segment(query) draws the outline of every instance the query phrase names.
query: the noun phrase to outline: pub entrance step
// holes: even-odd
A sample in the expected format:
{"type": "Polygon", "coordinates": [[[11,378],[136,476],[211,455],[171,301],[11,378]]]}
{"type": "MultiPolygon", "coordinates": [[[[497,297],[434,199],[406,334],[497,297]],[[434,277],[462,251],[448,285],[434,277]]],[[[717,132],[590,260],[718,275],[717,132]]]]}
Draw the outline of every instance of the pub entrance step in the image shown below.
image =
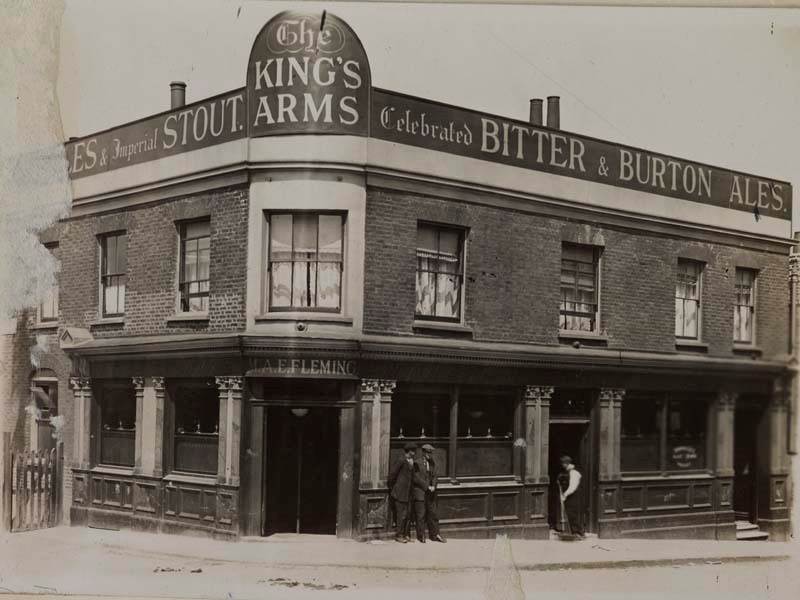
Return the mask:
{"type": "Polygon", "coordinates": [[[743,541],[767,541],[769,537],[768,533],[760,530],[758,525],[742,520],[738,520],[736,523],[736,539],[743,541]]]}

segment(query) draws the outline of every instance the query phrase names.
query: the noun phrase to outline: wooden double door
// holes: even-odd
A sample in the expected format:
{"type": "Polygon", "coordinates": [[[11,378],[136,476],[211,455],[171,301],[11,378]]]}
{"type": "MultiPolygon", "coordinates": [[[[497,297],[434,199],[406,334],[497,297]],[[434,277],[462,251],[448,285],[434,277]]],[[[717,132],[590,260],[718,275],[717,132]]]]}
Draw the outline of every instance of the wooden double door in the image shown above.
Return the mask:
{"type": "Polygon", "coordinates": [[[264,535],[282,533],[336,534],[337,516],[340,426],[338,409],[325,407],[303,407],[273,406],[266,409],[265,467],[263,496],[264,535]]]}

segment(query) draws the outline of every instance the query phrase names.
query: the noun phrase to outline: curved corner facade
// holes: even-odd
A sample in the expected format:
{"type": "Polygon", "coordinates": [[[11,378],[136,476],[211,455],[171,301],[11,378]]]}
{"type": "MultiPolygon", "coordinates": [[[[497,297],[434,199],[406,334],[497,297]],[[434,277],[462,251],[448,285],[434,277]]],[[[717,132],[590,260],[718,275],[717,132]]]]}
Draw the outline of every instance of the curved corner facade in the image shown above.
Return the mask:
{"type": "Polygon", "coordinates": [[[50,356],[67,446],[66,498],[72,523],[209,534],[229,538],[295,531],[368,539],[392,534],[387,472],[406,442],[432,443],[440,469],[439,514],[445,536],[547,538],[556,518],[555,478],[560,454],[572,455],[583,475],[582,513],[588,531],[607,537],[691,537],[735,539],[737,521],[749,521],[779,540],[789,533],[790,316],[789,312],[790,184],[373,88],[362,44],[346,24],[330,15],[321,31],[313,14],[281,13],[265,26],[252,50],[246,87],[67,143],[74,197],[73,214],[43,235],[61,262],[57,318],[34,325],[52,337],[50,356]],[[315,46],[326,61],[308,60],[315,46]]]}

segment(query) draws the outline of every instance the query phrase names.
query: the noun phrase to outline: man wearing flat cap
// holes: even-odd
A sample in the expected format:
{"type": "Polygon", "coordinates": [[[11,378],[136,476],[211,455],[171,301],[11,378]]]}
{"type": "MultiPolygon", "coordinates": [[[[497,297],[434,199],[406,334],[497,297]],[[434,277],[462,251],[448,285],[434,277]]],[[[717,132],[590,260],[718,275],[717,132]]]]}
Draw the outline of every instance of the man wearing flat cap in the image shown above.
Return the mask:
{"type": "Polygon", "coordinates": [[[435,448],[430,444],[425,443],[421,448],[423,453],[421,464],[422,475],[426,483],[426,488],[424,496],[425,502],[425,522],[427,526],[428,535],[431,540],[443,543],[447,541],[440,535],[438,514],[436,508],[436,498],[438,474],[433,454],[435,448]]]}
{"type": "Polygon", "coordinates": [[[394,501],[397,513],[397,529],[395,540],[402,543],[409,543],[409,513],[412,506],[416,511],[416,533],[419,541],[424,542],[424,524],[425,520],[424,509],[424,500],[427,484],[420,472],[419,465],[415,462],[416,444],[409,442],[404,445],[404,456],[393,465],[388,476],[388,484],[391,497],[394,501]],[[422,501],[415,501],[418,497],[422,501]]]}

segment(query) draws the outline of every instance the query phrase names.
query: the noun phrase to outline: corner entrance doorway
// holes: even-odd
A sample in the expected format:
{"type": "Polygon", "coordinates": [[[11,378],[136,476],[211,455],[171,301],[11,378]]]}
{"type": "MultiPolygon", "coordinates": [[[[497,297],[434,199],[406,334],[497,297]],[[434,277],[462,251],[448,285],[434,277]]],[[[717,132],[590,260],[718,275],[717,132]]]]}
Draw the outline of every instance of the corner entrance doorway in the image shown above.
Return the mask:
{"type": "Polygon", "coordinates": [[[282,533],[336,534],[338,486],[339,412],[336,408],[275,406],[267,409],[264,509],[264,535],[282,533]]]}

